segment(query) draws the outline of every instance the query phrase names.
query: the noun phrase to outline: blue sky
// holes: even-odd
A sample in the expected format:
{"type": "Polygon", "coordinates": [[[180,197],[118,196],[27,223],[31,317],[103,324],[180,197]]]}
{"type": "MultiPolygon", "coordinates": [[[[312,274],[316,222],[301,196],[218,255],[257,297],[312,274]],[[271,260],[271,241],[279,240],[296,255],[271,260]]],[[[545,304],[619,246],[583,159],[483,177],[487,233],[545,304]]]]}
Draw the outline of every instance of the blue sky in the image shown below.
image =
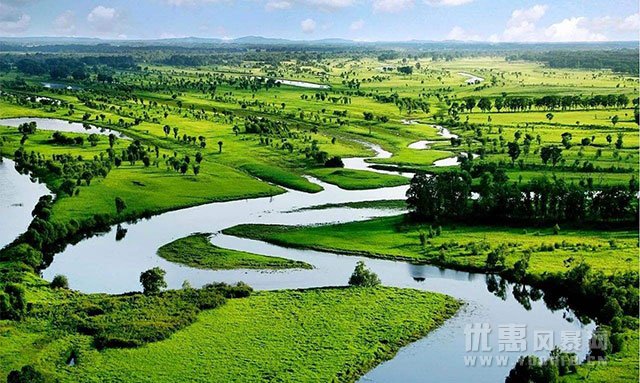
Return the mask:
{"type": "Polygon", "coordinates": [[[230,38],[252,35],[298,39],[344,38],[364,41],[435,40],[524,41],[582,41],[639,40],[640,18],[637,0],[568,0],[564,1],[492,0],[117,0],[111,1],[101,0],[0,0],[0,36],[78,36],[112,38],[145,39],[188,36],[230,38]]]}

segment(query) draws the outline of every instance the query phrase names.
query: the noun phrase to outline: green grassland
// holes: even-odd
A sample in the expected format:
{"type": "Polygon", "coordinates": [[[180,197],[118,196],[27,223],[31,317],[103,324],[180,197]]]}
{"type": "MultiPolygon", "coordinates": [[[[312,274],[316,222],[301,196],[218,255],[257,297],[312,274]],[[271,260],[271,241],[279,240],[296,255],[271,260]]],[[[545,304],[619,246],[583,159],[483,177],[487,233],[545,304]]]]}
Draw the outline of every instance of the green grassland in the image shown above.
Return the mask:
{"type": "Polygon", "coordinates": [[[87,336],[70,336],[47,344],[45,337],[10,326],[5,327],[1,339],[2,374],[22,363],[31,362],[53,379],[61,381],[107,381],[172,382],[187,379],[193,381],[209,381],[214,376],[216,380],[251,382],[266,380],[307,382],[316,381],[353,381],[382,361],[392,358],[400,347],[423,336],[440,325],[458,310],[460,302],[443,295],[414,290],[378,287],[374,288],[337,288],[253,293],[249,298],[232,299],[218,308],[201,312],[196,322],[167,339],[134,349],[117,349],[95,350],[87,336]],[[76,366],[67,366],[65,351],[71,349],[76,350],[76,366]]]}
{"type": "MultiPolygon", "coordinates": [[[[89,186],[84,185],[79,187],[79,194],[73,197],[60,195],[54,205],[52,219],[58,222],[65,223],[71,220],[81,221],[97,214],[116,215],[114,204],[115,197],[120,197],[127,203],[127,209],[122,213],[128,216],[138,216],[143,213],[155,213],[217,201],[273,195],[282,192],[282,189],[261,182],[229,167],[214,162],[202,161],[200,175],[182,174],[166,170],[164,165],[146,167],[140,162],[134,165],[125,162],[119,167],[114,167],[105,178],[95,178],[89,186]]],[[[28,152],[33,150],[47,156],[54,154],[71,154],[91,158],[107,148],[108,144],[105,138],[95,147],[86,144],[82,147],[53,145],[49,140],[51,132],[39,131],[25,142],[24,149],[28,152]]],[[[13,153],[18,146],[22,135],[13,128],[0,128],[0,138],[4,139],[3,149],[5,153],[13,153]]],[[[124,140],[118,140],[115,150],[122,148],[128,143],[124,140]]],[[[53,178],[44,180],[55,186],[62,180],[53,178]]],[[[79,135],[70,133],[66,136],[72,137],[79,135]]]]}
{"type": "Polygon", "coordinates": [[[276,257],[272,257],[245,252],[221,248],[214,245],[209,240],[211,234],[196,233],[189,236],[175,240],[160,247],[157,252],[159,256],[169,261],[203,269],[274,269],[297,268],[311,268],[311,265],[302,262],[276,257]]]}
{"type": "MultiPolygon", "coordinates": [[[[560,272],[566,270],[565,260],[572,259],[576,262],[583,260],[594,269],[608,273],[637,270],[638,266],[637,255],[638,251],[637,230],[589,230],[565,228],[555,235],[552,228],[516,228],[489,226],[476,226],[460,224],[442,226],[440,235],[432,236],[422,247],[419,237],[420,231],[428,234],[430,225],[410,223],[403,215],[344,224],[302,227],[264,225],[242,225],[224,230],[228,234],[263,240],[285,246],[306,248],[382,258],[441,264],[456,268],[484,270],[487,253],[501,244],[507,244],[509,248],[505,263],[510,266],[521,258],[524,251],[531,251],[529,272],[536,274],[547,272],[560,272]]],[[[432,231],[436,230],[438,226],[432,225],[432,231]]]]}
{"type": "MultiPolygon", "coordinates": [[[[189,68],[149,64],[148,69],[115,71],[117,86],[86,80],[79,91],[44,89],[4,89],[0,96],[0,117],[42,117],[89,123],[117,130],[159,153],[152,166],[124,161],[103,177],[78,185],[78,196],[57,195],[49,219],[54,224],[89,221],[96,215],[106,215],[110,223],[211,202],[274,195],[287,188],[312,193],[323,190],[304,176],[309,175],[345,189],[365,189],[406,184],[406,177],[323,167],[323,157],[366,157],[374,154],[362,142],[375,143],[394,154],[389,158],[368,160],[375,164],[396,165],[433,172],[443,171],[432,162],[464,152],[483,153],[477,160],[503,164],[511,181],[526,181],[546,174],[576,183],[591,178],[595,185],[627,184],[638,171],[639,137],[631,106],[553,112],[550,120],[546,111],[462,111],[455,123],[448,116],[449,103],[471,97],[570,95],[580,96],[622,94],[637,98],[639,78],[605,71],[551,69],[534,62],[507,61],[501,57],[478,57],[439,61],[410,58],[381,61],[373,57],[333,57],[302,62],[287,59],[274,66],[258,62],[189,68]],[[326,91],[287,86],[253,89],[236,85],[246,76],[265,76],[310,81],[332,86],[326,91]],[[556,166],[543,165],[538,151],[546,145],[562,145],[562,133],[572,134],[571,147],[563,149],[563,161],[556,166]],[[163,156],[193,157],[203,155],[199,173],[179,173],[165,166],[163,156]],[[512,165],[506,143],[528,134],[536,138],[512,165]],[[246,118],[286,123],[286,129],[250,132],[246,118]],[[429,110],[409,109],[378,98],[394,95],[429,104],[429,110]],[[35,94],[61,100],[73,108],[24,102],[25,96],[35,94]],[[459,146],[437,135],[434,125],[443,124],[462,139],[459,146]],[[422,140],[439,140],[426,150],[408,149],[409,144],[422,140]],[[405,65],[415,67],[411,76],[381,69],[405,65]],[[460,71],[485,78],[482,83],[469,85],[460,71]],[[122,198],[128,207],[117,215],[113,199],[122,198]],[[204,146],[182,140],[182,136],[198,137],[204,146]],[[165,135],[164,125],[180,130],[165,135]],[[623,135],[623,145],[614,145],[619,133],[623,135]],[[220,82],[202,80],[224,75],[220,82]],[[582,170],[587,162],[598,169],[582,170]]],[[[71,311],[62,319],[45,310],[23,321],[0,320],[0,377],[25,364],[33,364],[52,381],[176,381],[180,380],[261,381],[353,381],[375,365],[392,357],[398,348],[427,334],[456,312],[460,303],[443,295],[387,288],[363,289],[357,288],[267,292],[229,301],[221,307],[199,311],[181,295],[165,300],[157,297],[88,295],[53,288],[19,261],[0,262],[1,281],[17,281],[27,288],[27,301],[36,306],[71,311]],[[62,325],[79,318],[123,338],[167,332],[138,348],[96,350],[93,337],[62,325]],[[99,303],[116,313],[84,318],[99,303]],[[66,366],[72,349],[76,356],[76,366],[66,366]]],[[[555,235],[552,228],[518,228],[491,226],[414,224],[399,216],[346,224],[306,227],[247,225],[226,230],[230,233],[285,245],[375,257],[432,263],[462,269],[484,270],[487,254],[501,244],[507,244],[506,266],[511,266],[526,252],[532,252],[528,273],[560,272],[582,261],[607,274],[638,270],[638,229],[608,230],[564,227],[555,235]],[[421,245],[420,233],[432,234],[421,245]]],[[[164,246],[166,259],[202,268],[270,267],[308,267],[296,262],[215,248],[202,236],[189,236],[164,246]]],[[[58,145],[51,142],[51,132],[38,131],[20,145],[22,135],[13,128],[0,127],[0,154],[11,157],[19,147],[45,155],[68,154],[88,159],[105,154],[109,146],[105,137],[95,146],[58,145]]],[[[608,366],[583,366],[566,381],[636,381],[637,372],[637,332],[633,332],[624,351],[613,356],[608,366]]],[[[396,202],[363,202],[337,206],[403,208],[396,202]]],[[[23,76],[13,71],[0,74],[2,84],[23,76]]],[[[113,148],[116,153],[126,150],[131,141],[119,139],[113,148]]],[[[42,75],[25,78],[31,86],[50,79],[42,75]]],[[[61,177],[46,176],[48,186],[60,186],[61,177]]]]}
{"type": "Polygon", "coordinates": [[[627,330],[624,334],[625,340],[625,346],[622,351],[608,357],[605,363],[593,362],[578,366],[578,373],[562,377],[560,381],[568,383],[589,381],[590,382],[636,382],[639,372],[639,335],[637,331],[631,330],[627,330]]]}
{"type": "Polygon", "coordinates": [[[356,170],[336,168],[319,168],[308,171],[309,174],[325,182],[337,185],[341,188],[348,190],[368,189],[404,185],[409,183],[409,179],[401,176],[377,173],[363,170],[356,170]]]}

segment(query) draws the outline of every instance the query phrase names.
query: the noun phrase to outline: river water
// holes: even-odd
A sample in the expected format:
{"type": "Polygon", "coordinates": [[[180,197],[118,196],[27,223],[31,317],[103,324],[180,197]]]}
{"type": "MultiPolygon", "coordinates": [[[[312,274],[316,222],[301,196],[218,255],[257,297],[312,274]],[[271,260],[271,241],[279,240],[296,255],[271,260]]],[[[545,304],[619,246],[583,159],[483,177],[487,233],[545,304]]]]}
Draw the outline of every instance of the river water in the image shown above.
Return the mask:
{"type": "MultiPolygon", "coordinates": [[[[534,352],[534,332],[551,331],[557,345],[565,331],[579,331],[582,345],[578,353],[581,358],[587,351],[586,343],[594,325],[581,325],[568,310],[551,311],[541,300],[525,302],[515,298],[513,292],[529,288],[502,282],[499,295],[488,290],[487,275],[463,272],[400,261],[381,260],[308,250],[290,249],[258,241],[220,234],[221,229],[245,223],[301,225],[354,221],[400,213],[392,210],[337,208],[321,210],[297,210],[301,208],[325,204],[387,199],[404,199],[407,186],[355,191],[349,191],[309,178],[324,188],[321,192],[313,194],[290,190],[283,194],[271,197],[215,203],[169,212],[135,223],[121,225],[127,230],[126,236],[117,241],[115,227],[108,233],[91,237],[66,247],[41,274],[49,281],[57,274],[67,275],[71,288],[86,292],[120,293],[140,290],[138,279],[141,272],[155,266],[165,269],[168,288],[179,288],[186,279],[194,287],[213,282],[246,282],[258,290],[270,290],[345,285],[357,261],[363,260],[380,278],[384,285],[442,292],[467,302],[457,315],[426,337],[400,350],[395,358],[378,366],[361,378],[361,382],[501,382],[519,355],[535,353],[543,357],[549,353],[545,350],[534,352]],[[217,246],[304,261],[314,266],[312,270],[301,269],[272,271],[246,270],[202,270],[169,262],[156,255],[159,246],[195,232],[214,232],[211,241],[217,246]],[[499,352],[500,326],[525,328],[528,349],[516,352],[499,352]],[[467,339],[465,327],[483,324],[490,326],[488,341],[491,351],[466,351],[467,339]],[[467,365],[473,356],[483,356],[486,362],[491,357],[508,357],[503,366],[497,366],[495,358],[489,367],[467,365]]],[[[10,183],[26,177],[14,172],[3,172],[0,166],[0,184],[18,195],[42,193],[41,185],[29,183],[10,183]]],[[[344,159],[345,167],[353,169],[371,169],[365,159],[344,159]]],[[[379,159],[392,154],[370,144],[379,159]]]]}

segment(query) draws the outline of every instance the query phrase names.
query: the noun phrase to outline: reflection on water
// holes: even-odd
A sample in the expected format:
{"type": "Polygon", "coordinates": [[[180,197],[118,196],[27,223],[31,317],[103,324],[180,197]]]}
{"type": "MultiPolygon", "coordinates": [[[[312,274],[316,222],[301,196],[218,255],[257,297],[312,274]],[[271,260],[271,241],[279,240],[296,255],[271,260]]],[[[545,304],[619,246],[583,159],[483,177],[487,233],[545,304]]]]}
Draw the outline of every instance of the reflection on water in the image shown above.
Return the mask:
{"type": "Polygon", "coordinates": [[[6,158],[0,161],[0,248],[1,248],[12,242],[17,236],[26,230],[32,219],[31,212],[38,200],[40,196],[50,193],[46,186],[31,180],[29,176],[19,174],[15,169],[15,162],[6,158]]]}
{"type": "Polygon", "coordinates": [[[108,135],[112,133],[121,138],[128,139],[125,135],[117,131],[92,125],[88,123],[79,123],[57,119],[41,118],[8,118],[6,119],[0,119],[0,125],[4,126],[17,127],[22,123],[36,122],[37,125],[37,129],[75,133],[97,134],[102,135],[108,135]]]}

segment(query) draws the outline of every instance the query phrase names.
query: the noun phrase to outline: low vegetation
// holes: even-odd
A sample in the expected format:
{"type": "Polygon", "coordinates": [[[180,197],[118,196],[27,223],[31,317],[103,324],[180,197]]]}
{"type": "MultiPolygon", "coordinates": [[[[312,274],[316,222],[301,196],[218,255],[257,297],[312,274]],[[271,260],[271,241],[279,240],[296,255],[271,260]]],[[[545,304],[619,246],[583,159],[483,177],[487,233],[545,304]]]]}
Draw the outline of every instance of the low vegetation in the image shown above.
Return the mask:
{"type": "Polygon", "coordinates": [[[205,269],[274,269],[297,268],[311,268],[311,266],[303,262],[296,261],[283,258],[273,257],[226,249],[213,245],[209,239],[211,234],[196,233],[187,237],[181,238],[164,245],[158,249],[158,255],[169,261],[182,264],[193,267],[205,269]]]}

